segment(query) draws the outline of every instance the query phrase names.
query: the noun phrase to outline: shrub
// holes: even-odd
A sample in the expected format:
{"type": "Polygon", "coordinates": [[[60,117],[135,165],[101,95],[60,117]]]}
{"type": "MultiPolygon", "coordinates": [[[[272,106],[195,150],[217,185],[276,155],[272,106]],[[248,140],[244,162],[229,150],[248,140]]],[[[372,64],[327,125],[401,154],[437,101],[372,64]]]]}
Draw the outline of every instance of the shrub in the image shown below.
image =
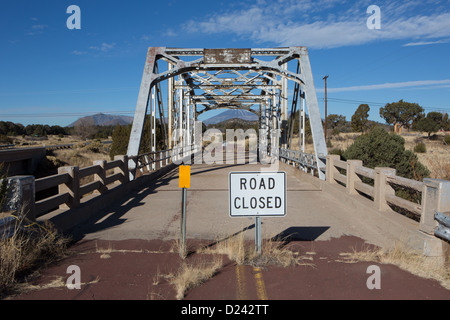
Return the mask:
{"type": "Polygon", "coordinates": [[[444,138],[444,142],[446,145],[450,145],[450,135],[446,135],[444,138]]]}
{"type": "Polygon", "coordinates": [[[335,148],[331,150],[328,153],[331,155],[338,155],[342,156],[344,152],[342,149],[339,148],[335,148]]]}
{"type": "Polygon", "coordinates": [[[112,136],[112,145],[110,151],[110,158],[114,160],[114,156],[119,155],[125,155],[127,152],[129,138],[131,130],[131,126],[123,126],[117,125],[114,130],[112,136]]]}
{"type": "Polygon", "coordinates": [[[420,180],[430,175],[430,171],[425,166],[419,162],[417,157],[413,152],[406,150],[404,146],[405,140],[400,136],[393,133],[389,133],[381,127],[376,127],[368,133],[360,136],[354,142],[343,154],[343,158],[347,160],[354,159],[362,160],[364,166],[371,168],[380,167],[386,167],[395,168],[397,175],[407,178],[420,180]]]}
{"type": "Polygon", "coordinates": [[[1,162],[0,165],[0,212],[2,212],[3,208],[6,203],[8,197],[9,189],[10,188],[8,184],[7,173],[4,162],[1,162]]]}
{"type": "Polygon", "coordinates": [[[5,135],[1,135],[0,133],[0,144],[12,144],[13,142],[13,140],[9,137],[5,135]]]}
{"type": "Polygon", "coordinates": [[[414,152],[419,153],[426,153],[426,145],[422,142],[417,144],[416,144],[414,148],[414,152]]]}
{"type": "Polygon", "coordinates": [[[100,153],[101,150],[103,146],[101,142],[102,141],[96,140],[91,143],[85,146],[83,149],[94,153],[100,153]]]}
{"type": "Polygon", "coordinates": [[[330,148],[334,147],[333,146],[331,140],[332,139],[328,139],[327,143],[327,147],[330,148]]]}

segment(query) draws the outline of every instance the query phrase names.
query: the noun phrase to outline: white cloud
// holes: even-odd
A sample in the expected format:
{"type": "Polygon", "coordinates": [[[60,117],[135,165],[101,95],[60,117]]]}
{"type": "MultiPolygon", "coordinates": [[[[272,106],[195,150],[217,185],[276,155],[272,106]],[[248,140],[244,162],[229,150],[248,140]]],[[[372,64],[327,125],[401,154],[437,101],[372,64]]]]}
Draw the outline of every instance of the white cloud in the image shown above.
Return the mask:
{"type": "MultiPolygon", "coordinates": [[[[396,40],[415,39],[425,43],[427,39],[450,38],[450,13],[443,10],[431,10],[439,5],[428,6],[420,1],[399,2],[391,0],[379,1],[381,12],[381,30],[368,30],[366,22],[370,15],[365,11],[372,1],[364,0],[353,2],[330,0],[279,0],[277,1],[258,1],[258,4],[227,12],[189,21],[183,26],[186,31],[199,33],[210,34],[230,33],[259,42],[266,42],[281,46],[303,45],[314,48],[329,48],[364,44],[379,40],[396,40]]],[[[437,0],[437,4],[443,3],[437,0]]]]}
{"type": "Polygon", "coordinates": [[[42,24],[36,24],[31,26],[31,30],[25,33],[26,35],[30,36],[39,35],[37,34],[42,34],[47,27],[48,29],[48,25],[42,24]]]}
{"type": "Polygon", "coordinates": [[[403,47],[416,46],[432,45],[437,44],[449,43],[450,41],[450,39],[441,39],[443,40],[431,41],[426,41],[410,42],[403,45],[403,47]]]}
{"type": "Polygon", "coordinates": [[[177,33],[172,30],[173,29],[168,29],[167,31],[163,33],[163,36],[168,37],[173,37],[177,36],[177,33]]]}
{"type": "Polygon", "coordinates": [[[39,24],[37,25],[33,25],[32,28],[34,30],[43,30],[48,27],[47,25],[39,24]]]}
{"type": "Polygon", "coordinates": [[[104,52],[108,52],[112,50],[116,45],[115,43],[103,43],[99,46],[92,46],[88,48],[90,49],[104,52]]]}
{"type": "Polygon", "coordinates": [[[76,55],[84,55],[88,53],[85,51],[84,51],[75,50],[71,52],[71,54],[76,55]]]}

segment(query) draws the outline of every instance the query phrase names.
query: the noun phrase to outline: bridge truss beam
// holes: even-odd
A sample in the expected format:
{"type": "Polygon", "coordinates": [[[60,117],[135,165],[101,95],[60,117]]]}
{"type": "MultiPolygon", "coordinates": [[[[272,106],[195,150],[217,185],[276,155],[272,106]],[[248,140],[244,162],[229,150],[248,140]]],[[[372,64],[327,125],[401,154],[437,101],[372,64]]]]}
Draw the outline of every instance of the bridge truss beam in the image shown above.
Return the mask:
{"type": "MultiPolygon", "coordinates": [[[[300,132],[299,149],[304,152],[306,109],[308,112],[319,176],[324,179],[325,165],[322,160],[326,157],[327,151],[319,108],[308,53],[306,47],[273,48],[261,49],[192,49],[157,47],[150,47],[148,50],[128,147],[127,155],[132,158],[138,155],[141,148],[141,143],[149,143],[142,140],[145,122],[150,121],[150,151],[155,152],[157,145],[157,128],[160,133],[158,142],[168,149],[172,149],[177,141],[183,146],[190,146],[194,141],[197,117],[204,112],[221,108],[242,109],[258,114],[260,133],[259,142],[270,144],[270,156],[278,156],[279,149],[292,147],[291,139],[295,120],[299,122],[300,132]],[[288,97],[288,82],[294,83],[293,98],[288,97]],[[272,138],[275,131],[281,133],[277,139],[272,138]],[[288,101],[291,101],[291,118],[288,111],[288,101]],[[299,119],[294,119],[297,108],[299,109],[299,119]],[[167,97],[164,109],[163,95],[167,97]],[[159,128],[156,121],[158,116],[159,128]],[[290,68],[294,63],[294,69],[290,68]]],[[[130,161],[132,177],[137,164],[130,161]]]]}

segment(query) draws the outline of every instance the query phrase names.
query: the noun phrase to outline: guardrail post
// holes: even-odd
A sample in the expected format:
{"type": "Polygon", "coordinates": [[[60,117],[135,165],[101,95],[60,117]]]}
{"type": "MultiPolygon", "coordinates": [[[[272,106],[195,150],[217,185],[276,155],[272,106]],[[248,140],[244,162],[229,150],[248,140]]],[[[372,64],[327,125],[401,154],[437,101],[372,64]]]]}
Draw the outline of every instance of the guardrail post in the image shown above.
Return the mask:
{"type": "Polygon", "coordinates": [[[375,167],[374,191],[374,199],[375,207],[379,210],[389,210],[390,208],[386,200],[386,194],[395,195],[395,190],[391,187],[387,181],[387,176],[396,176],[396,170],[391,168],[379,167],[375,167]]]}
{"type": "Polygon", "coordinates": [[[8,187],[10,191],[7,196],[7,202],[4,208],[0,208],[6,211],[17,211],[22,217],[22,215],[28,219],[34,221],[36,217],[35,208],[35,180],[34,176],[16,176],[8,178],[8,187]]]}
{"type": "Polygon", "coordinates": [[[363,166],[363,164],[361,160],[348,160],[347,163],[347,168],[346,172],[347,180],[346,184],[347,192],[350,194],[358,194],[357,190],[355,188],[355,181],[361,181],[361,180],[355,171],[355,167],[359,166],[363,166]]]}
{"type": "Polygon", "coordinates": [[[123,163],[120,166],[115,168],[114,171],[115,175],[117,173],[121,173],[123,177],[120,180],[122,184],[129,182],[129,178],[128,161],[128,156],[126,155],[118,155],[114,157],[114,160],[119,160],[123,163]]]}
{"type": "Polygon", "coordinates": [[[93,192],[102,194],[106,192],[108,189],[106,185],[106,169],[105,171],[106,160],[97,160],[93,162],[93,165],[96,165],[101,167],[100,172],[94,175],[94,181],[100,181],[101,185],[101,187],[93,192]]]}
{"type": "Polygon", "coordinates": [[[68,173],[70,177],[68,183],[59,185],[58,190],[59,188],[59,194],[65,193],[69,193],[70,199],[67,203],[60,206],[61,208],[65,208],[69,207],[70,208],[77,207],[80,203],[80,196],[79,192],[80,184],[79,171],[79,167],[75,166],[70,166],[66,167],[62,167],[58,168],[58,174],[68,173]]]}
{"type": "Polygon", "coordinates": [[[338,173],[338,171],[334,164],[335,159],[336,160],[340,160],[340,156],[338,155],[327,155],[326,170],[326,181],[330,183],[334,184],[338,183],[334,180],[334,173],[338,173]]]}
{"type": "Polygon", "coordinates": [[[433,234],[437,223],[434,219],[436,211],[441,212],[450,212],[450,181],[443,180],[437,179],[432,179],[426,178],[422,180],[424,184],[422,194],[422,212],[421,216],[419,229],[424,232],[429,234],[433,234]]]}

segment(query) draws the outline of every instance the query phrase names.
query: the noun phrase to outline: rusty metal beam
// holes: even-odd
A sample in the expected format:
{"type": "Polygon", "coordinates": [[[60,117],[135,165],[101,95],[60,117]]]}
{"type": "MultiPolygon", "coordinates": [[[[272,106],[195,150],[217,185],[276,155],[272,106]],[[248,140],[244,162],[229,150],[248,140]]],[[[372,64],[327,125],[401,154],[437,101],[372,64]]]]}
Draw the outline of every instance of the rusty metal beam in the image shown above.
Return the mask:
{"type": "MultiPolygon", "coordinates": [[[[305,47],[236,49],[201,49],[155,47],[149,48],[143,75],[127,154],[134,157],[138,152],[150,93],[153,87],[157,88],[155,103],[152,110],[160,109],[160,116],[164,121],[164,112],[160,84],[168,79],[168,92],[169,124],[167,129],[162,126],[161,130],[185,129],[194,130],[192,123],[199,114],[214,109],[223,108],[244,109],[260,115],[260,127],[265,128],[267,133],[279,129],[287,129],[288,112],[287,107],[288,79],[295,83],[295,90],[294,104],[297,105],[300,86],[304,89],[306,104],[309,112],[316,157],[326,156],[326,146],[324,142],[319,110],[307,51],[305,47]],[[168,69],[160,72],[156,67],[159,59],[168,63],[168,69]],[[299,69],[291,71],[288,67],[288,62],[298,60],[299,69]],[[194,57],[195,60],[185,61],[183,57],[194,57]],[[270,61],[258,57],[274,57],[270,61]],[[259,105],[259,112],[250,108],[259,105]],[[203,106],[204,110],[197,110],[197,106],[203,106]]],[[[285,134],[280,141],[285,144],[291,130],[284,130],[285,134]]],[[[186,142],[192,137],[193,133],[187,132],[186,142]]],[[[162,135],[171,137],[172,133],[162,135]]],[[[305,117],[303,111],[301,117],[305,117]]],[[[265,140],[270,141],[268,136],[265,140]]]]}

